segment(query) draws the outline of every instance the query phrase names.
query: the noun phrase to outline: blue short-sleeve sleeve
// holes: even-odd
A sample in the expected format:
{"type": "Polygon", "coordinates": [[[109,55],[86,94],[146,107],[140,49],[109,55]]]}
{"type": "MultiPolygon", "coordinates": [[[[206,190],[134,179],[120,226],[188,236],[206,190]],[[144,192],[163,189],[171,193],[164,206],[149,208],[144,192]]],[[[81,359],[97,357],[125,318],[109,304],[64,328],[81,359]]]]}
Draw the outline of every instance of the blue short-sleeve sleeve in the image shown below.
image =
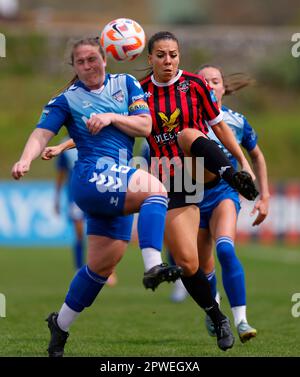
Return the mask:
{"type": "Polygon", "coordinates": [[[257,143],[257,135],[253,128],[251,127],[246,118],[244,118],[243,138],[242,139],[241,145],[248,151],[250,151],[254,149],[256,147],[257,143]]]}
{"type": "Polygon", "coordinates": [[[126,82],[128,93],[128,100],[129,108],[128,106],[129,114],[130,115],[150,114],[149,108],[147,103],[144,98],[144,92],[138,80],[136,80],[133,76],[129,75],[126,75],[126,82]]]}
{"type": "Polygon", "coordinates": [[[67,101],[63,94],[59,96],[54,98],[50,100],[43,110],[41,116],[37,125],[37,128],[41,128],[46,129],[53,132],[53,133],[57,134],[62,126],[66,123],[69,117],[70,112],[69,107],[67,101]]]}

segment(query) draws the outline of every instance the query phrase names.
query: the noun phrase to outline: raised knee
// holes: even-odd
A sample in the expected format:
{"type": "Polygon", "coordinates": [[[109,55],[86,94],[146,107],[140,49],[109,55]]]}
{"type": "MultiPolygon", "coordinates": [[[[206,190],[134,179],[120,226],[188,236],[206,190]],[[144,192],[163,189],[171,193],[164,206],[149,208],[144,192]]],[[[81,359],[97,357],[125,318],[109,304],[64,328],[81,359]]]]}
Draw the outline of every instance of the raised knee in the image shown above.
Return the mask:
{"type": "Polygon", "coordinates": [[[183,150],[186,155],[190,155],[190,149],[193,142],[195,140],[199,137],[202,136],[206,136],[200,131],[195,129],[187,128],[180,132],[177,138],[178,143],[179,147],[183,150]]]}

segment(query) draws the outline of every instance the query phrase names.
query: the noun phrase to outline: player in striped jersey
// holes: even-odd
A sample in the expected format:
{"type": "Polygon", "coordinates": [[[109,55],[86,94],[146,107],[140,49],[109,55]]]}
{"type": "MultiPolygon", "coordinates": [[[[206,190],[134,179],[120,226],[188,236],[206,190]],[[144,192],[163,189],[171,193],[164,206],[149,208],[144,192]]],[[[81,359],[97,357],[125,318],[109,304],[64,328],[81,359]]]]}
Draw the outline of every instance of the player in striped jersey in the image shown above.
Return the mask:
{"type": "MultiPolygon", "coordinates": [[[[237,218],[240,208],[239,194],[222,179],[215,187],[205,191],[204,197],[199,206],[201,215],[200,226],[198,237],[198,248],[200,265],[207,276],[214,296],[218,297],[213,251],[213,242],[215,242],[217,255],[222,268],[222,278],[224,287],[232,309],[234,320],[240,339],[243,343],[256,336],[257,330],[248,324],[246,314],[246,292],[244,271],[241,263],[236,255],[234,242],[236,235],[237,218]]],[[[244,116],[222,105],[222,97],[247,85],[250,81],[243,77],[237,78],[233,82],[228,79],[226,85],[220,68],[210,65],[206,65],[199,69],[198,74],[203,76],[214,91],[219,105],[224,114],[224,119],[232,130],[238,143],[244,147],[250,156],[258,182],[260,194],[252,212],[253,216],[257,211],[257,216],[253,222],[253,226],[259,225],[267,217],[269,204],[269,195],[266,163],[263,155],[257,143],[257,135],[244,116]]],[[[230,159],[233,165],[237,166],[237,161],[232,155],[221,143],[209,126],[208,136],[217,142],[219,146],[230,159]]],[[[206,316],[206,325],[210,335],[215,336],[214,328],[210,318],[206,316]]]]}
{"type": "MultiPolygon", "coordinates": [[[[222,114],[218,107],[213,93],[205,81],[194,74],[179,69],[179,47],[177,38],[170,32],[159,32],[152,36],[148,43],[148,59],[152,72],[141,81],[152,117],[153,125],[151,134],[147,139],[150,147],[151,165],[152,170],[164,183],[169,182],[169,202],[165,233],[165,242],[177,265],[182,266],[184,273],[181,279],[187,290],[196,303],[204,309],[214,324],[218,346],[224,350],[232,347],[234,342],[228,318],[217,309],[218,305],[212,296],[207,278],[199,267],[197,248],[197,237],[199,222],[199,211],[196,198],[194,205],[186,199],[188,194],[185,186],[181,186],[183,174],[184,155],[200,156],[205,158],[205,166],[211,173],[207,173],[216,181],[216,175],[221,175],[234,186],[239,175],[223,152],[218,147],[216,143],[206,138],[207,127],[205,122],[217,129],[224,142],[236,157],[244,168],[251,170],[244,156],[227,125],[222,120],[222,114]],[[193,130],[191,138],[189,133],[184,132],[193,130]]],[[[250,178],[252,194],[256,194],[254,185],[250,178]]],[[[152,255],[144,255],[145,261],[152,255]]]]}

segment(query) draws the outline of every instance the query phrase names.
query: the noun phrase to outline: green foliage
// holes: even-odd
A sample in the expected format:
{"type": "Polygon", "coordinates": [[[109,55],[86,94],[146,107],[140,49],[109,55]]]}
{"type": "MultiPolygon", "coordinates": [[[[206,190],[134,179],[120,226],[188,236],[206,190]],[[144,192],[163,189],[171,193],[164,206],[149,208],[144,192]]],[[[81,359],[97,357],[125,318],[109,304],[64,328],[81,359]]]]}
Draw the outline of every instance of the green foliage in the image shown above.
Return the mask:
{"type": "Polygon", "coordinates": [[[298,58],[293,57],[290,50],[287,49],[276,55],[271,58],[267,58],[261,62],[257,69],[257,77],[260,82],[271,87],[275,87],[280,89],[284,88],[295,89],[300,89],[300,57],[298,58]]]}
{"type": "Polygon", "coordinates": [[[0,61],[1,66],[0,75],[5,76],[9,74],[24,75],[28,75],[39,72],[44,65],[45,59],[47,59],[46,54],[47,50],[46,37],[36,34],[27,35],[25,36],[8,34],[10,35],[6,35],[6,58],[0,61]]]}

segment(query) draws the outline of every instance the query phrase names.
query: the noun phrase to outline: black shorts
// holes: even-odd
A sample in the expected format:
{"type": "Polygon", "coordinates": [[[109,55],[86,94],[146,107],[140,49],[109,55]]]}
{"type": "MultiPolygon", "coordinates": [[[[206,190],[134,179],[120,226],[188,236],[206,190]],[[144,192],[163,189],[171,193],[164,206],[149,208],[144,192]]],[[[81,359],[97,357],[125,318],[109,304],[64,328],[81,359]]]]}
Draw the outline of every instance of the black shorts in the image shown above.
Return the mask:
{"type": "MultiPolygon", "coordinates": [[[[179,192],[174,191],[174,190],[171,183],[170,191],[169,189],[168,194],[168,210],[174,209],[175,208],[179,208],[192,205],[196,205],[197,206],[200,201],[201,201],[203,197],[201,194],[203,194],[203,190],[198,192],[197,197],[196,194],[196,190],[193,192],[188,192],[184,190],[184,188],[179,192]],[[197,199],[198,196],[199,198],[199,192],[201,196],[201,198],[197,199]]],[[[220,179],[219,177],[214,180],[204,184],[204,190],[209,189],[214,187],[219,183],[220,179]]],[[[195,181],[193,181],[193,184],[195,184],[195,181]]]]}

